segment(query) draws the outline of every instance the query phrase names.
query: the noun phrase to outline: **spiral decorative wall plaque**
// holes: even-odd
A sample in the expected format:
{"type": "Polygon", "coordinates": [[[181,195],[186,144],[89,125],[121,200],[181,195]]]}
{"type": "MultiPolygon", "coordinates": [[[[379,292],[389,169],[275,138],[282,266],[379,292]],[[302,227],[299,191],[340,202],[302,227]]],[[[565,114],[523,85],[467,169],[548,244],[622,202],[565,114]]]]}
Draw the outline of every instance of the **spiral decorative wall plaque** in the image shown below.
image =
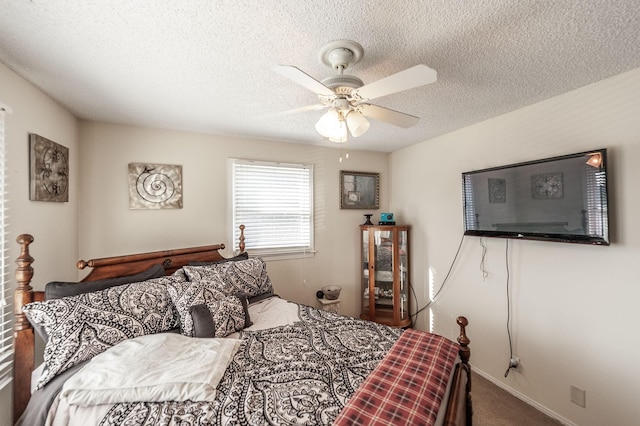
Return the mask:
{"type": "Polygon", "coordinates": [[[69,174],[69,149],[50,140],[36,134],[29,134],[30,148],[30,200],[39,201],[68,202],[69,174]]]}
{"type": "Polygon", "coordinates": [[[178,165],[150,164],[146,163],[131,163],[128,165],[129,175],[129,205],[130,209],[167,209],[182,208],[182,166],[178,165]]]}

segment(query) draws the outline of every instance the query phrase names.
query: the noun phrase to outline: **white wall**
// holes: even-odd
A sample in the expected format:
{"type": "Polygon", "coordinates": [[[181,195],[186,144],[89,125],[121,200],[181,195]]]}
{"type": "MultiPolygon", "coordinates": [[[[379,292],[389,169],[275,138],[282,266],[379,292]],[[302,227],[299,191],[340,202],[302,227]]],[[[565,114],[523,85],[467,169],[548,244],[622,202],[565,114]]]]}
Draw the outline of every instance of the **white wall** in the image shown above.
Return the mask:
{"type": "MultiPolygon", "coordinates": [[[[461,172],[601,148],[608,148],[609,168],[611,246],[606,247],[547,242],[484,239],[487,250],[484,263],[489,275],[484,280],[481,272],[482,250],[480,237],[465,237],[457,260],[444,290],[433,308],[435,330],[452,338],[456,336],[454,318],[462,313],[468,317],[473,366],[482,374],[554,415],[567,424],[592,425],[624,425],[637,424],[640,413],[637,397],[640,393],[640,352],[639,329],[636,312],[640,291],[638,263],[640,259],[640,229],[637,219],[640,209],[640,73],[638,69],[517,111],[393,153],[390,160],[392,179],[390,190],[390,209],[400,213],[412,227],[412,281],[423,306],[428,282],[440,286],[451,264],[463,234],[461,172]],[[521,361],[521,368],[503,377],[510,357],[507,332],[506,263],[507,241],[512,314],[512,334],[514,351],[521,361]],[[570,385],[586,390],[586,409],[570,402],[570,385]]],[[[426,316],[421,316],[418,326],[427,329],[426,316]]]]}
{"type": "MultiPolygon", "coordinates": [[[[77,246],[78,236],[77,228],[78,216],[77,188],[79,179],[78,166],[77,120],[63,108],[33,86],[0,63],[0,101],[13,109],[13,113],[7,116],[5,120],[7,151],[7,163],[9,208],[8,237],[10,268],[13,269],[13,261],[19,254],[19,247],[15,241],[16,237],[23,233],[30,233],[36,238],[30,248],[32,256],[36,259],[35,264],[34,288],[42,289],[48,277],[55,277],[61,280],[74,279],[77,275],[74,266],[78,256],[77,246]],[[29,133],[35,133],[69,148],[70,175],[69,202],[65,203],[29,201],[29,133]]],[[[11,424],[12,408],[11,388],[7,387],[0,392],[0,424],[5,425],[11,424]]],[[[11,288],[16,285],[11,272],[11,288]]]]}
{"type": "MultiPolygon", "coordinates": [[[[273,142],[159,130],[92,122],[81,122],[80,138],[82,142],[82,180],[80,188],[80,253],[85,259],[144,251],[222,243],[231,248],[230,223],[228,219],[228,180],[227,159],[233,157],[314,164],[315,255],[306,259],[269,261],[267,267],[277,293],[288,299],[314,305],[316,291],[326,284],[336,284],[343,287],[341,312],[358,317],[360,307],[358,286],[359,240],[358,225],[364,222],[363,210],[339,210],[339,170],[377,172],[381,173],[381,209],[387,206],[388,154],[352,150],[348,159],[339,162],[340,150],[307,145],[273,142]],[[129,210],[128,199],[127,165],[133,162],[183,165],[183,209],[129,210]]],[[[251,228],[244,231],[249,236],[251,228]]]]}

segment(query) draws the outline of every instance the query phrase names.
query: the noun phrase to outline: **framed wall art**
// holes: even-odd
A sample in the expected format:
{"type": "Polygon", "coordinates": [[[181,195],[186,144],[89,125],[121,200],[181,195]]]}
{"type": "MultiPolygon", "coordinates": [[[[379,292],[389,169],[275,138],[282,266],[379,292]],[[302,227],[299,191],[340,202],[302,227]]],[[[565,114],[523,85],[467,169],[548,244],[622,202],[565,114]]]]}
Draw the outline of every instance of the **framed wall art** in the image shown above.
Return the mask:
{"type": "Polygon", "coordinates": [[[506,203],[506,180],[499,178],[488,178],[489,196],[489,203],[506,203]]]}
{"type": "Polygon", "coordinates": [[[531,176],[532,198],[537,199],[560,199],[564,197],[563,176],[563,172],[559,172],[555,173],[550,173],[536,174],[531,176]]]}
{"type": "Polygon", "coordinates": [[[68,202],[69,192],[69,149],[37,134],[29,134],[30,154],[30,200],[35,201],[68,202]]]}
{"type": "Polygon", "coordinates": [[[347,171],[340,171],[340,209],[379,209],[379,173],[374,173],[347,171]]]}
{"type": "Polygon", "coordinates": [[[128,168],[129,198],[129,205],[130,209],[178,209],[183,207],[182,186],[182,166],[178,165],[153,164],[143,163],[129,163],[128,168]]]}

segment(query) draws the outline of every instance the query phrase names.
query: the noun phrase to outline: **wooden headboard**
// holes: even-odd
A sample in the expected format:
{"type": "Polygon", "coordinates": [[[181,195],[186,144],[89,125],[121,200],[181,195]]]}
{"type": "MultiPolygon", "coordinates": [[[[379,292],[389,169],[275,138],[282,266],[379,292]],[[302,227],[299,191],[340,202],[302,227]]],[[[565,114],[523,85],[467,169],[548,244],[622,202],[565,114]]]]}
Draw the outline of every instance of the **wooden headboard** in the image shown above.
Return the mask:
{"type": "MultiPolygon", "coordinates": [[[[44,291],[34,291],[31,285],[31,281],[34,275],[32,265],[34,260],[29,253],[29,245],[34,242],[34,236],[27,234],[18,235],[16,240],[21,248],[20,254],[16,261],[17,267],[15,273],[17,284],[14,294],[14,358],[13,381],[13,422],[17,421],[24,411],[31,396],[30,390],[31,374],[34,368],[35,354],[35,343],[34,330],[22,311],[22,307],[31,302],[44,300],[44,291]]],[[[213,261],[225,259],[218,251],[226,248],[224,244],[213,245],[176,249],[109,257],[76,262],[78,269],[92,268],[88,275],[80,281],[87,282],[135,274],[146,270],[154,265],[161,264],[165,267],[165,275],[170,275],[178,269],[192,261],[213,261]]],[[[245,248],[244,225],[240,225],[239,250],[244,253],[245,248]]]]}

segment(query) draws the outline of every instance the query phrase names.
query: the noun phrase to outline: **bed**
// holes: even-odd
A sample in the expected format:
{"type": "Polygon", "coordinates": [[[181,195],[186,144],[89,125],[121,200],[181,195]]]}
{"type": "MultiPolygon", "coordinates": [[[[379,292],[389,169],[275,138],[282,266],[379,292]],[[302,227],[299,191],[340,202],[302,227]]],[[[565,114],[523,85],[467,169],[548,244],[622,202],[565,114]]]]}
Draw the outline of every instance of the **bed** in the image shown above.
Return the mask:
{"type": "Polygon", "coordinates": [[[33,260],[28,249],[34,238],[26,233],[16,238],[21,247],[16,270],[14,349],[13,415],[15,424],[25,425],[122,424],[177,424],[192,425],[281,424],[335,425],[414,424],[471,425],[472,412],[467,319],[457,317],[460,334],[456,343],[434,334],[408,329],[399,329],[286,301],[275,295],[262,258],[250,258],[244,250],[244,227],[240,227],[240,254],[227,260],[220,252],[225,244],[126,255],[78,262],[79,269],[92,268],[81,283],[49,283],[44,291],[32,290],[33,260]],[[34,367],[36,336],[46,341],[43,366],[34,367]]]}

